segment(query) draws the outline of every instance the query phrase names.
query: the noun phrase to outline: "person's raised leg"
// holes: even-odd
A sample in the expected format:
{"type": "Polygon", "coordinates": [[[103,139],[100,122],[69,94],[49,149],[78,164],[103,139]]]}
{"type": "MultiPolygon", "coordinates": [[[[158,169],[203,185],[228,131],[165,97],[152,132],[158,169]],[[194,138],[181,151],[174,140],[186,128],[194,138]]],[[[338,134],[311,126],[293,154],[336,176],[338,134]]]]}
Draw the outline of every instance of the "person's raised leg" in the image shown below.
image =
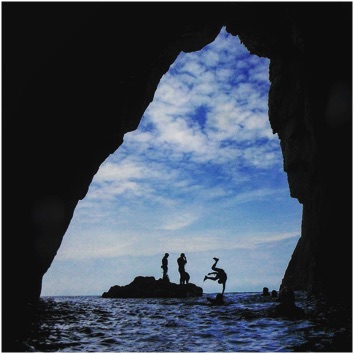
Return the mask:
{"type": "Polygon", "coordinates": [[[215,261],[211,268],[212,270],[216,270],[216,267],[217,263],[219,260],[219,259],[215,257],[213,258],[215,261]]]}

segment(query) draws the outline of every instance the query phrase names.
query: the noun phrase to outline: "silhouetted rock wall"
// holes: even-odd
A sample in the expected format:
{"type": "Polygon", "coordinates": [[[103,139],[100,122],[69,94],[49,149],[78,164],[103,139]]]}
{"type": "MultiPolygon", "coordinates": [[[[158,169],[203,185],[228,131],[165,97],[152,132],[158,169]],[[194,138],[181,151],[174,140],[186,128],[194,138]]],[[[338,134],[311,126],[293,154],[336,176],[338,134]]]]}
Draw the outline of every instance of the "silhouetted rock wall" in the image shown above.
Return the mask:
{"type": "Polygon", "coordinates": [[[224,25],[230,33],[238,36],[252,53],[270,58],[270,78],[269,113],[272,130],[279,135],[291,194],[303,204],[302,236],[294,252],[282,283],[329,297],[348,297],[344,302],[351,300],[352,244],[351,226],[352,136],[351,92],[352,88],[352,3],[238,3],[16,3],[2,3],[3,85],[3,219],[3,328],[7,333],[2,337],[10,343],[12,331],[18,331],[23,318],[23,305],[40,297],[42,277],[51,265],[79,200],[84,198],[93,177],[104,160],[120,146],[126,132],[136,129],[147,106],[151,102],[160,79],[181,51],[196,51],[212,41],[224,25]]]}

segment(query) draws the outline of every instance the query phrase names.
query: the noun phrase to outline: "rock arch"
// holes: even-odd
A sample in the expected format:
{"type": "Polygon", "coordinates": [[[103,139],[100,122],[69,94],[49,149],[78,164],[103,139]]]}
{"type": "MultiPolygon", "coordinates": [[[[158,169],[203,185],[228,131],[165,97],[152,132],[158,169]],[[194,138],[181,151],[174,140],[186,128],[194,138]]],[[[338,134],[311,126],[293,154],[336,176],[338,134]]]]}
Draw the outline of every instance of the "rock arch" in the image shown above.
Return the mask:
{"type": "Polygon", "coordinates": [[[72,217],[77,202],[84,198],[93,177],[104,160],[121,145],[124,133],[136,129],[145,109],[152,100],[160,79],[181,51],[196,51],[212,41],[224,25],[231,34],[238,36],[250,52],[270,59],[269,117],[273,131],[279,136],[291,195],[303,204],[302,236],[293,254],[282,283],[351,305],[352,293],[351,179],[352,149],[351,75],[352,65],[352,12],[351,3],[238,3],[117,3],[3,3],[3,240],[3,310],[17,309],[19,313],[5,312],[3,327],[11,339],[11,331],[23,318],[23,305],[40,297],[42,276],[50,266],[72,217]]]}

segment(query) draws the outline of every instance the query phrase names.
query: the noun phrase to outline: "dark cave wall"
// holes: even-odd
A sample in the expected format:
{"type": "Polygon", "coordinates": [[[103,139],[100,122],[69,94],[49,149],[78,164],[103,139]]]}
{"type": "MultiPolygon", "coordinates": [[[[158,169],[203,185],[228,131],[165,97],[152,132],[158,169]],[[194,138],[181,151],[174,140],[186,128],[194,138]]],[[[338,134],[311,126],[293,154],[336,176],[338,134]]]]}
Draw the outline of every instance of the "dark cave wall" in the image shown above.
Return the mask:
{"type": "MultiPolygon", "coordinates": [[[[351,49],[352,37],[349,26],[352,17],[350,8],[346,11],[346,3],[338,6],[331,4],[323,4],[322,17],[318,18],[318,6],[312,11],[304,11],[302,26],[303,40],[303,75],[299,74],[297,69],[289,70],[289,76],[294,75],[294,88],[301,87],[298,83],[300,79],[304,81],[303,90],[297,97],[304,101],[295,112],[299,119],[292,119],[291,124],[295,127],[297,122],[298,126],[285,142],[280,134],[284,157],[284,164],[288,177],[292,197],[298,198],[303,205],[302,236],[293,254],[281,285],[291,285],[298,289],[304,289],[312,293],[324,296],[333,301],[341,300],[350,304],[352,297],[352,239],[351,235],[352,221],[352,198],[351,194],[352,164],[352,81],[351,77],[352,59],[351,49]],[[294,155],[294,164],[289,164],[290,159],[294,155]],[[290,150],[286,149],[290,140],[290,150]]],[[[273,104],[270,99],[270,110],[273,104]]],[[[270,111],[271,123],[273,115],[270,111]]]]}
{"type": "Polygon", "coordinates": [[[280,286],[290,286],[300,290],[307,290],[310,294],[321,295],[332,301],[339,301],[350,304],[352,295],[352,240],[351,233],[352,197],[351,193],[352,165],[352,55],[351,51],[352,35],[350,27],[352,20],[351,6],[347,4],[324,3],[311,5],[298,3],[289,6],[282,4],[271,5],[272,12],[277,17],[270,26],[270,18],[262,11],[256,16],[244,18],[244,24],[240,19],[232,20],[227,28],[234,34],[238,35],[242,41],[252,53],[270,58],[270,67],[269,118],[273,132],[279,135],[284,162],[284,169],[287,174],[291,197],[298,199],[303,206],[301,237],[293,254],[280,286]],[[253,31],[248,25],[254,20],[253,31]]]}
{"type": "Polygon", "coordinates": [[[218,11],[207,12],[202,20],[192,21],[200,11],[185,12],[186,8],[173,10],[172,5],[148,5],[152,16],[147,18],[147,5],[127,5],[113,4],[103,6],[97,3],[86,4],[83,18],[82,5],[62,4],[53,8],[51,4],[5,4],[4,26],[7,30],[4,39],[4,84],[7,89],[5,94],[3,127],[4,131],[4,186],[14,187],[5,191],[6,209],[4,213],[4,247],[7,263],[4,274],[5,293],[9,292],[9,300],[17,294],[22,299],[24,288],[29,299],[36,299],[39,295],[41,278],[51,264],[72,216],[77,201],[85,197],[91,181],[102,162],[121,145],[124,133],[136,129],[145,109],[152,100],[159,81],[181,50],[198,50],[213,40],[220,30],[222,23],[218,18],[218,11]],[[74,31],[70,32],[63,21],[68,15],[72,19],[74,31]],[[166,14],[162,19],[157,14],[158,8],[166,14]],[[184,15],[175,20],[171,17],[173,13],[184,15]],[[47,15],[43,24],[42,13],[47,15]]]}
{"type": "Polygon", "coordinates": [[[159,81],[181,50],[198,50],[214,39],[222,25],[220,6],[204,4],[202,18],[200,6],[185,6],[166,4],[88,3],[84,6],[79,3],[2,3],[3,27],[3,98],[3,206],[3,267],[2,271],[3,337],[3,349],[14,350],[18,335],[26,332],[31,321],[31,310],[26,304],[35,302],[40,295],[42,278],[55,256],[79,200],[85,197],[93,177],[104,160],[121,145],[124,133],[136,129],[145,109],[152,99],[159,81]]]}
{"type": "Polygon", "coordinates": [[[50,3],[2,3],[3,29],[3,219],[3,308],[18,310],[4,313],[5,330],[16,328],[24,315],[21,305],[40,297],[42,276],[51,265],[79,200],[84,198],[93,177],[104,160],[121,145],[124,133],[136,129],[147,106],[151,102],[160,79],[180,52],[198,50],[212,41],[225,24],[230,33],[237,35],[252,53],[270,58],[270,73],[269,116],[272,129],[279,137],[292,197],[297,198],[303,205],[302,236],[292,256],[282,284],[328,296],[336,296],[339,290],[351,297],[351,162],[352,119],[351,114],[351,40],[352,3],[331,3],[94,3],[63,3],[54,5],[50,3]]]}

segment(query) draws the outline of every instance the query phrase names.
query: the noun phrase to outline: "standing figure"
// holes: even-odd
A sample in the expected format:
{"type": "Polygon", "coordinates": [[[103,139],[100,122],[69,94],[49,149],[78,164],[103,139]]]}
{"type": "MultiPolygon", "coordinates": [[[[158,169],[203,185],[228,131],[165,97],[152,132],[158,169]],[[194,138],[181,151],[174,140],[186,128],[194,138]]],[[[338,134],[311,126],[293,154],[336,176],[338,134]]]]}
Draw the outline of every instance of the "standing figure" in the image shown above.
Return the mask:
{"type": "Polygon", "coordinates": [[[162,259],[162,263],[161,267],[163,270],[163,280],[169,279],[168,278],[168,274],[167,276],[168,268],[168,260],[169,254],[167,253],[165,253],[164,257],[162,259]]]}
{"type": "Polygon", "coordinates": [[[186,266],[187,261],[186,257],[184,253],[181,253],[180,257],[177,260],[178,266],[178,270],[180,274],[180,284],[183,284],[186,278],[185,273],[186,273],[185,268],[185,264],[186,266]]]}
{"type": "Polygon", "coordinates": [[[223,269],[215,267],[219,259],[215,257],[213,258],[215,261],[211,268],[211,269],[215,271],[213,272],[208,273],[208,275],[216,275],[213,277],[204,276],[204,281],[207,279],[214,280],[214,281],[218,280],[218,283],[223,285],[222,291],[222,295],[224,294],[227,277],[227,275],[223,269]]]}

